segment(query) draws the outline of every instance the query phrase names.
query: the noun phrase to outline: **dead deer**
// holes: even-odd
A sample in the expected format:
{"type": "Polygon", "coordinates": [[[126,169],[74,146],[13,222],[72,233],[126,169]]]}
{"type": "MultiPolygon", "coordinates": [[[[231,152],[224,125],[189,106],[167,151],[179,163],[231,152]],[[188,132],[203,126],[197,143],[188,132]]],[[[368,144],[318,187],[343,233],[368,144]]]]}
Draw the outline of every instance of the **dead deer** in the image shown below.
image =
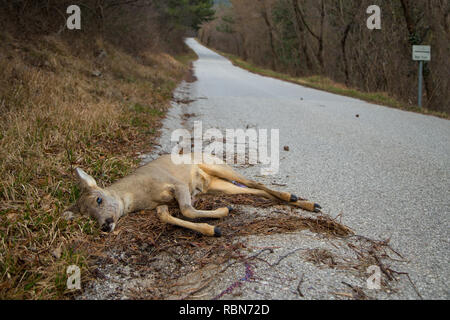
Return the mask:
{"type": "Polygon", "coordinates": [[[221,229],[205,223],[195,223],[170,216],[167,204],[174,200],[178,202],[182,215],[190,219],[201,218],[224,218],[232,210],[231,206],[209,211],[203,210],[196,210],[191,203],[192,197],[200,193],[249,194],[261,196],[270,199],[280,199],[291,205],[313,212],[319,212],[321,207],[316,203],[300,199],[295,195],[290,193],[271,190],[262,184],[246,178],[233,170],[230,166],[223,163],[217,158],[205,154],[204,157],[212,157],[218,164],[173,164],[170,153],[140,167],[133,173],[123,178],[106,188],[100,188],[94,179],[80,168],[75,169],[82,192],[80,197],[73,206],[63,213],[66,219],[71,219],[77,214],[88,215],[97,221],[102,231],[107,232],[113,231],[120,217],[128,213],[146,209],[156,209],[159,219],[163,222],[194,230],[208,236],[221,236],[221,229]],[[234,183],[245,185],[246,187],[240,187],[234,183]]]}

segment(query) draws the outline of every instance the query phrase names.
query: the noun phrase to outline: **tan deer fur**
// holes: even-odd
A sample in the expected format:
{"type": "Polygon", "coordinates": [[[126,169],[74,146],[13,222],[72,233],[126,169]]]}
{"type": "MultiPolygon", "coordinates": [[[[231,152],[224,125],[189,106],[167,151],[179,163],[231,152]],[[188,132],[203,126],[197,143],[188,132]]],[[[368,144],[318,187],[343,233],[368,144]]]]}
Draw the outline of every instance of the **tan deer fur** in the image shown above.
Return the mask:
{"type": "MultiPolygon", "coordinates": [[[[271,199],[280,199],[291,205],[310,211],[318,212],[320,208],[319,204],[299,199],[290,193],[271,190],[262,184],[244,177],[225,164],[175,164],[171,159],[171,154],[161,156],[161,157],[139,168],[131,174],[123,178],[106,188],[100,188],[92,177],[78,167],[76,172],[82,191],[80,198],[63,214],[67,219],[71,219],[77,214],[86,214],[97,220],[102,230],[106,232],[113,231],[120,217],[128,213],[146,209],[156,209],[158,216],[162,222],[171,224],[194,230],[209,236],[221,236],[221,231],[217,227],[204,223],[195,223],[173,217],[169,213],[167,205],[175,199],[178,203],[182,214],[189,219],[202,218],[222,218],[228,215],[232,207],[225,207],[210,211],[196,210],[191,203],[192,197],[200,193],[249,194],[257,195],[271,199]],[[246,188],[236,186],[233,181],[248,187],[246,188]]],[[[209,155],[203,155],[220,163],[220,160],[209,155]]],[[[195,154],[190,154],[192,160],[195,154]]]]}

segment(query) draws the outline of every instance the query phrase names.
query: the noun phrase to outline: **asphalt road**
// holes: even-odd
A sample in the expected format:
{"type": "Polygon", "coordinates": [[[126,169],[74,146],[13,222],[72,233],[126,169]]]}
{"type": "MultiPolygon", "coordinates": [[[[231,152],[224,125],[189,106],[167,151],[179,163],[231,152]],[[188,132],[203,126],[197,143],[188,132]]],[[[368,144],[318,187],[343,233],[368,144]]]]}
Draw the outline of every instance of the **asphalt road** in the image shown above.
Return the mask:
{"type": "MultiPolygon", "coordinates": [[[[193,121],[202,121],[203,129],[217,128],[223,132],[228,128],[259,128],[280,130],[280,172],[272,177],[260,177],[260,166],[238,169],[244,174],[267,183],[274,182],[287,185],[285,189],[296,192],[299,196],[315,200],[331,215],[343,214],[344,222],[359,234],[374,238],[391,238],[391,245],[402,252],[409,262],[401,266],[401,271],[408,272],[421,296],[427,299],[449,299],[449,267],[450,159],[450,122],[436,117],[402,111],[312,89],[251,73],[232,65],[230,61],[201,45],[192,38],[186,42],[200,57],[194,64],[195,74],[198,79],[182,93],[194,100],[185,111],[196,114],[184,126],[192,126],[193,121]],[[283,146],[289,146],[289,152],[283,151],[283,146]]],[[[342,280],[348,276],[332,270],[316,269],[293,254],[284,260],[277,272],[258,266],[266,281],[244,284],[238,298],[254,298],[285,299],[296,298],[295,285],[288,285],[276,276],[281,272],[297,278],[304,274],[305,298],[334,298],[332,291],[342,290],[342,280]]],[[[278,256],[298,246],[327,245],[322,241],[304,233],[283,235],[254,237],[248,239],[250,245],[262,247],[270,245],[281,247],[278,256]]],[[[375,297],[388,299],[405,298],[417,299],[418,295],[408,281],[398,283],[399,291],[390,295],[374,293],[375,297]]],[[[233,271],[218,284],[217,290],[227,282],[232,282],[233,271]]],[[[236,276],[243,271],[235,269],[236,276]]]]}

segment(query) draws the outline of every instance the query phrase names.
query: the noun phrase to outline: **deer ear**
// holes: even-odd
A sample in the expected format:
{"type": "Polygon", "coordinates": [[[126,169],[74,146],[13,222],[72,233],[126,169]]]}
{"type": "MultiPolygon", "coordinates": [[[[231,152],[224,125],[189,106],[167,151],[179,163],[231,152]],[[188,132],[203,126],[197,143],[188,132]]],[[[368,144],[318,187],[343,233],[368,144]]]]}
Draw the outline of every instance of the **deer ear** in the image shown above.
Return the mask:
{"type": "Polygon", "coordinates": [[[78,178],[80,185],[83,190],[85,190],[97,187],[96,180],[95,182],[94,178],[87,174],[86,172],[79,168],[76,168],[76,174],[78,178]]]}
{"type": "Polygon", "coordinates": [[[76,216],[80,214],[79,208],[76,202],[75,204],[70,207],[63,213],[63,217],[67,220],[73,220],[76,216]]]}

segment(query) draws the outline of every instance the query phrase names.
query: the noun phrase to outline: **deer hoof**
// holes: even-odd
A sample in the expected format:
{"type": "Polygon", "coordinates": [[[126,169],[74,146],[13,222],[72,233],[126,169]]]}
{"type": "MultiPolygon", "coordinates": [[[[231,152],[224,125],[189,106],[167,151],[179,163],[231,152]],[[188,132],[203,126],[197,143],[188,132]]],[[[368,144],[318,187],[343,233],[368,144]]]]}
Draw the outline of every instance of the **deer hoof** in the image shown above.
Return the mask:
{"type": "Polygon", "coordinates": [[[322,208],[319,204],[315,203],[314,206],[314,212],[318,213],[319,212],[320,212],[322,208]]]}
{"type": "Polygon", "coordinates": [[[298,197],[296,195],[292,194],[291,193],[290,202],[297,202],[298,201],[298,197]]]}
{"type": "Polygon", "coordinates": [[[221,237],[222,235],[222,233],[219,227],[215,227],[214,230],[214,237],[221,237]]]}
{"type": "Polygon", "coordinates": [[[231,206],[227,206],[227,207],[230,213],[231,212],[233,211],[233,207],[231,206]]]}

